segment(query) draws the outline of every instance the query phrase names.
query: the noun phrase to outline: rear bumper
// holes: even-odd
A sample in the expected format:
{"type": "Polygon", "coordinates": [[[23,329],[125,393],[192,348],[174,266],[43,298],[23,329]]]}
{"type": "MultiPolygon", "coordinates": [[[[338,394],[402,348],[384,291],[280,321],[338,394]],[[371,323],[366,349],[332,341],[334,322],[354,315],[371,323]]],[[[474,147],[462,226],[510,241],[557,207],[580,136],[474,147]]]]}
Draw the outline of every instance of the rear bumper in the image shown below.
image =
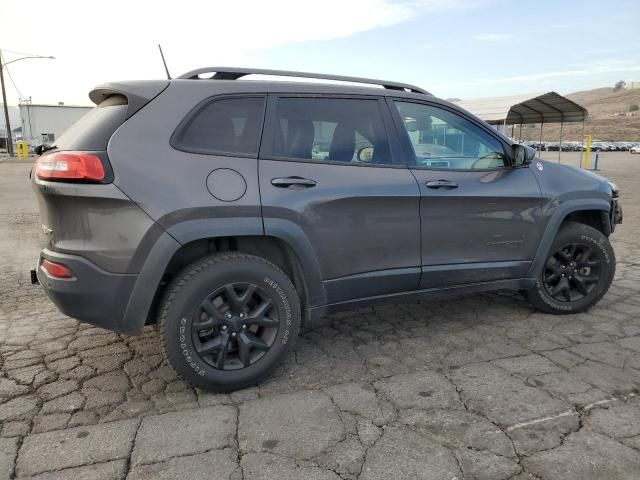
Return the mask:
{"type": "Polygon", "coordinates": [[[88,260],[79,256],[59,253],[45,249],[41,252],[36,271],[38,280],[45,290],[49,297],[62,313],[87,323],[103,328],[123,333],[140,333],[134,328],[128,328],[124,320],[125,312],[138,276],[137,274],[115,274],[103,270],[88,260]],[[52,277],[40,266],[42,257],[55,262],[62,263],[70,268],[74,275],[72,279],[61,279],[52,277]]]}

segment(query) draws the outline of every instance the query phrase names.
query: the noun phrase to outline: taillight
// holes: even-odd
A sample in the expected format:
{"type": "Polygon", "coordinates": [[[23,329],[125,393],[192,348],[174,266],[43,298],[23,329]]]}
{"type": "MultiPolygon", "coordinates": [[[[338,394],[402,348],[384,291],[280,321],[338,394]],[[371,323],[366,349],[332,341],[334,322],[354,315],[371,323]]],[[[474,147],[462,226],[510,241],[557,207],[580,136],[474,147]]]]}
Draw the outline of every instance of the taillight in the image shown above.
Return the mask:
{"type": "Polygon", "coordinates": [[[69,278],[73,278],[73,274],[69,268],[65,265],[58,263],[45,259],[43,259],[41,265],[42,269],[46,271],[51,277],[67,279],[69,278]]]}
{"type": "Polygon", "coordinates": [[[35,166],[35,173],[37,177],[42,180],[77,180],[100,181],[104,180],[105,176],[105,171],[101,159],[96,155],[89,153],[61,151],[39,157],[35,166]]]}

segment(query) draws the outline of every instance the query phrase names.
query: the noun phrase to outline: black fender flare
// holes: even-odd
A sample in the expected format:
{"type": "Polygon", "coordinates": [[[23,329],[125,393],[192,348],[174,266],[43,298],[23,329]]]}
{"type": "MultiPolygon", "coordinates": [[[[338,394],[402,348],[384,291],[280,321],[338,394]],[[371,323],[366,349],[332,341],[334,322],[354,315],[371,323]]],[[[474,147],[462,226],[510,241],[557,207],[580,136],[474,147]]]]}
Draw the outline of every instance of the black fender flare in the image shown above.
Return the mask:
{"type": "Polygon", "coordinates": [[[167,233],[163,232],[158,238],[146,257],[132,291],[123,317],[120,322],[118,331],[128,334],[138,335],[142,333],[147,318],[163,275],[169,262],[182,245],[167,233]]]}
{"type": "Polygon", "coordinates": [[[313,247],[311,243],[301,227],[292,221],[280,218],[274,218],[264,217],[264,223],[265,235],[279,239],[289,246],[297,257],[303,272],[308,294],[307,302],[309,307],[315,307],[327,304],[327,297],[318,260],[313,247]]]}
{"type": "Polygon", "coordinates": [[[300,226],[291,221],[277,218],[243,217],[236,218],[205,218],[188,220],[175,224],[166,231],[179,242],[185,244],[196,240],[226,236],[264,236],[276,238],[288,246],[296,257],[304,275],[304,280],[306,285],[308,306],[312,307],[326,304],[326,294],[321,275],[319,263],[311,243],[300,226]]]}
{"type": "Polygon", "coordinates": [[[309,241],[300,228],[293,223],[283,220],[273,220],[268,235],[264,233],[261,218],[245,217],[247,218],[208,218],[188,220],[175,224],[161,234],[151,248],[140,270],[123,317],[119,324],[119,331],[129,334],[138,334],[142,332],[162,278],[170,261],[182,246],[193,241],[209,238],[229,236],[265,236],[274,237],[285,243],[296,256],[304,275],[308,298],[308,308],[326,304],[326,295],[315,253],[309,241]]]}
{"type": "Polygon", "coordinates": [[[544,265],[550,250],[562,223],[567,216],[574,212],[586,210],[599,210],[608,214],[611,208],[610,202],[604,199],[593,198],[589,199],[570,199],[559,204],[549,220],[537,249],[535,256],[528,273],[529,277],[536,278],[544,265]]]}

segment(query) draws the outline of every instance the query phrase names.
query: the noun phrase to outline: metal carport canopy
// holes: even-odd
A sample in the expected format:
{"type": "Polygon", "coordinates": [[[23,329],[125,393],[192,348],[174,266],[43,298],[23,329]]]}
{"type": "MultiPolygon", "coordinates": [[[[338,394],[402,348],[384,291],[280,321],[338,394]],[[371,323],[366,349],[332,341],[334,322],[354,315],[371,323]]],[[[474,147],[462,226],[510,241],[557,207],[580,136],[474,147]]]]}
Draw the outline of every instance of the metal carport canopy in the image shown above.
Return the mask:
{"type": "Polygon", "coordinates": [[[457,104],[491,124],[498,125],[504,124],[513,125],[518,124],[583,122],[588,113],[586,109],[565,97],[555,92],[549,92],[542,94],[535,94],[488,98],[456,102],[457,104]]]}
{"type": "Polygon", "coordinates": [[[505,123],[508,124],[554,123],[583,122],[587,115],[587,110],[569,99],[554,92],[550,92],[527,100],[512,106],[509,110],[505,123]]]}

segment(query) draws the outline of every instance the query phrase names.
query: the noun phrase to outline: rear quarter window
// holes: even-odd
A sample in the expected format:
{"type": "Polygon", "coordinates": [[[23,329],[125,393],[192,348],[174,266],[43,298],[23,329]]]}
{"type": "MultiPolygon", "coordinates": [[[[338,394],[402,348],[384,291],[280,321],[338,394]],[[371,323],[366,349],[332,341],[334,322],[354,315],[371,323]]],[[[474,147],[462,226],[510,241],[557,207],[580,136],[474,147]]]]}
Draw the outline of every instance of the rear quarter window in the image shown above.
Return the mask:
{"type": "Polygon", "coordinates": [[[106,150],[108,142],[115,131],[125,121],[128,106],[126,97],[119,95],[112,95],[104,100],[80,119],[61,135],[53,145],[60,150],[75,150],[98,151],[106,150]]]}
{"type": "Polygon", "coordinates": [[[173,135],[171,144],[175,149],[195,153],[233,155],[256,157],[259,149],[264,113],[265,99],[262,95],[255,97],[238,97],[213,99],[198,107],[188,115],[173,135]]]}

